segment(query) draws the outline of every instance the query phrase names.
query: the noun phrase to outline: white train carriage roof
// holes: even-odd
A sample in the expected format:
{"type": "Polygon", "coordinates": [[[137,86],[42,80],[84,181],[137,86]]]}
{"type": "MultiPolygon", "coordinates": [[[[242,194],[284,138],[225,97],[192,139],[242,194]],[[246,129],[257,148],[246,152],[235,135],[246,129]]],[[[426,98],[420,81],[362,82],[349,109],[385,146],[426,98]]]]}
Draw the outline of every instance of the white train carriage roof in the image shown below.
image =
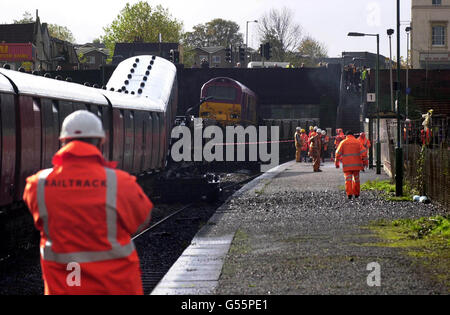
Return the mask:
{"type": "Polygon", "coordinates": [[[0,74],[0,92],[14,93],[15,92],[13,87],[9,80],[4,76],[0,74]]]}
{"type": "Polygon", "coordinates": [[[25,95],[49,98],[63,100],[85,103],[89,103],[101,105],[108,105],[107,101],[99,89],[84,86],[80,84],[57,80],[11,70],[4,69],[0,69],[0,73],[9,78],[16,86],[20,95],[25,95]]]}
{"type": "MultiPolygon", "coordinates": [[[[119,94],[123,95],[126,91],[135,98],[142,100],[139,106],[150,106],[147,109],[163,112],[165,112],[169,102],[174,82],[176,79],[176,68],[174,64],[163,58],[155,56],[142,55],[127,59],[120,63],[117,67],[107,84],[107,91],[113,88],[116,94],[118,90],[123,91],[119,94]]],[[[113,102],[113,106],[120,104],[119,100],[113,102]]]]}
{"type": "Polygon", "coordinates": [[[162,112],[163,106],[159,103],[154,102],[152,99],[147,98],[143,98],[138,96],[127,94],[110,91],[104,91],[104,90],[100,92],[110,101],[113,108],[133,110],[139,110],[157,112],[162,112]]]}

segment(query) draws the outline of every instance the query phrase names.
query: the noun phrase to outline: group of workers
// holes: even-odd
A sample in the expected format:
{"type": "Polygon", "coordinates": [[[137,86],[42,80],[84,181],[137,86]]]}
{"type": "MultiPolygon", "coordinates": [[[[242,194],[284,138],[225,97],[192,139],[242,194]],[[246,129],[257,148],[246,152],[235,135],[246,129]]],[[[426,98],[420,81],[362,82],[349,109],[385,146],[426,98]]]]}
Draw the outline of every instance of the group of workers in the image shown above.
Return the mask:
{"type": "Polygon", "coordinates": [[[310,126],[308,135],[305,130],[299,127],[296,128],[295,138],[296,156],[296,161],[299,162],[303,161],[307,163],[307,158],[308,156],[313,163],[315,172],[321,172],[320,167],[320,161],[324,162],[328,149],[330,139],[325,130],[323,130],[316,126],[310,126]]]}
{"type": "MultiPolygon", "coordinates": [[[[116,169],[116,164],[105,160],[101,152],[105,139],[105,134],[100,118],[86,110],[79,110],[66,117],[62,125],[60,137],[63,146],[53,157],[53,168],[40,171],[28,178],[23,198],[31,213],[36,227],[40,233],[41,264],[45,294],[143,294],[139,259],[131,238],[149,226],[153,205],[136,181],[135,177],[116,169]]],[[[344,136],[342,130],[338,130],[334,143],[337,147],[334,160],[337,169],[342,161],[346,182],[346,191],[349,199],[359,197],[359,172],[368,166],[367,153],[370,143],[363,133],[357,140],[350,131],[344,136]]],[[[330,139],[325,131],[311,126],[308,136],[302,128],[298,128],[294,138],[297,149],[296,159],[298,163],[308,155],[312,158],[315,172],[321,172],[320,165],[321,154],[328,150],[330,139]]]]}
{"type": "MultiPolygon", "coordinates": [[[[343,129],[337,129],[334,139],[334,157],[331,158],[335,163],[337,169],[342,161],[345,180],[346,193],[349,199],[358,198],[360,194],[360,185],[359,172],[364,171],[364,167],[368,167],[368,153],[371,146],[370,140],[366,136],[364,132],[360,133],[359,137],[356,139],[352,131],[348,131],[344,136],[343,129]]],[[[296,132],[294,136],[296,149],[296,162],[306,161],[307,154],[312,160],[314,172],[321,172],[320,165],[324,158],[330,144],[330,139],[327,135],[326,131],[319,129],[321,128],[311,126],[308,136],[305,130],[299,127],[296,128],[296,132]]]]}

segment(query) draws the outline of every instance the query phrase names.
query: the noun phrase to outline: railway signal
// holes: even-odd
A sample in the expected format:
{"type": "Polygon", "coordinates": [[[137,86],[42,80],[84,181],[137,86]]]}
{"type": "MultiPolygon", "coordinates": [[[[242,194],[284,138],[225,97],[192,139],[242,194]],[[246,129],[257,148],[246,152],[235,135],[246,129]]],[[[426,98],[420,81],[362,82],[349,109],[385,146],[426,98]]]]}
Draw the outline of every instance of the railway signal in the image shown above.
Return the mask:
{"type": "Polygon", "coordinates": [[[232,46],[229,46],[231,47],[227,47],[225,50],[225,54],[226,54],[225,60],[230,63],[232,63],[232,46]]]}
{"type": "Polygon", "coordinates": [[[178,64],[179,62],[179,51],[177,50],[172,50],[174,49],[170,50],[169,56],[169,60],[173,63],[178,64]]]}
{"type": "Polygon", "coordinates": [[[267,59],[265,60],[270,60],[272,56],[272,50],[271,46],[269,42],[267,42],[266,44],[265,42],[263,49],[264,47],[264,57],[267,59]]]}
{"type": "Polygon", "coordinates": [[[239,47],[239,61],[243,63],[245,62],[245,48],[244,48],[240,46],[239,47]]]}

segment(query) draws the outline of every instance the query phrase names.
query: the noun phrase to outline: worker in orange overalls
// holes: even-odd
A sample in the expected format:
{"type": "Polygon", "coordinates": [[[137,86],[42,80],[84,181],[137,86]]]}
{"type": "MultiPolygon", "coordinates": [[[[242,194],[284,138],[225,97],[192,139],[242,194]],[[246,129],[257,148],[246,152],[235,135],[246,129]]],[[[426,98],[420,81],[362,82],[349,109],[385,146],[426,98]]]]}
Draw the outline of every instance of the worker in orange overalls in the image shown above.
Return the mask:
{"type": "Polygon", "coordinates": [[[297,127],[294,135],[296,151],[296,162],[301,162],[301,152],[303,144],[302,142],[303,140],[301,136],[301,128],[299,127],[297,127]]]}
{"type": "Polygon", "coordinates": [[[139,259],[131,237],[148,226],[153,205],[136,182],[136,178],[123,171],[113,169],[116,163],[106,162],[100,150],[106,136],[100,119],[92,113],[81,109],[67,116],[63,123],[60,136],[63,146],[53,157],[54,168],[40,171],[36,174],[27,178],[27,183],[23,197],[33,217],[36,228],[40,231],[41,266],[46,294],[143,294],[139,259]]]}
{"type": "Polygon", "coordinates": [[[307,162],[308,146],[308,137],[306,134],[306,130],[301,128],[302,149],[301,147],[301,161],[302,159],[305,163],[307,162]]]}
{"type": "Polygon", "coordinates": [[[321,145],[320,134],[315,131],[313,131],[309,140],[310,145],[309,146],[309,156],[312,158],[313,162],[313,168],[314,172],[322,172],[322,170],[320,170],[320,163],[321,145]]]}
{"type": "Polygon", "coordinates": [[[335,160],[335,152],[337,149],[341,141],[343,141],[345,138],[345,136],[342,129],[336,129],[336,134],[334,143],[334,147],[332,161],[335,160]]]}
{"type": "Polygon", "coordinates": [[[341,142],[336,152],[335,166],[339,169],[340,161],[342,161],[345,178],[345,185],[346,193],[349,199],[352,199],[352,195],[357,199],[360,195],[360,180],[359,175],[361,170],[368,166],[368,162],[367,153],[362,144],[354,137],[352,132],[348,131],[346,134],[346,139],[341,142]]]}
{"type": "Polygon", "coordinates": [[[359,137],[358,139],[361,143],[365,149],[366,151],[366,155],[368,155],[369,150],[371,146],[371,142],[370,141],[366,136],[365,132],[361,132],[359,137]]]}

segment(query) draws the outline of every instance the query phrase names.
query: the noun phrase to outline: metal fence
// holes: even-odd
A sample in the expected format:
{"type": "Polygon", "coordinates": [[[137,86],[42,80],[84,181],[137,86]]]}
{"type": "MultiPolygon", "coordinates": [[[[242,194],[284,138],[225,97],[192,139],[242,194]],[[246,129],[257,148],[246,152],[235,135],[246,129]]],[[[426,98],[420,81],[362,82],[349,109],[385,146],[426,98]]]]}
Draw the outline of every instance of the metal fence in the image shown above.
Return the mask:
{"type": "MultiPolygon", "coordinates": [[[[450,140],[449,117],[434,118],[432,124],[427,133],[422,126],[422,121],[412,121],[409,123],[402,123],[401,133],[404,158],[404,175],[411,185],[418,190],[421,195],[425,195],[441,204],[445,207],[450,210],[450,140]]],[[[387,123],[387,134],[389,146],[389,157],[391,161],[391,173],[395,175],[395,146],[397,142],[397,125],[395,120],[392,120],[387,123]]]]}

